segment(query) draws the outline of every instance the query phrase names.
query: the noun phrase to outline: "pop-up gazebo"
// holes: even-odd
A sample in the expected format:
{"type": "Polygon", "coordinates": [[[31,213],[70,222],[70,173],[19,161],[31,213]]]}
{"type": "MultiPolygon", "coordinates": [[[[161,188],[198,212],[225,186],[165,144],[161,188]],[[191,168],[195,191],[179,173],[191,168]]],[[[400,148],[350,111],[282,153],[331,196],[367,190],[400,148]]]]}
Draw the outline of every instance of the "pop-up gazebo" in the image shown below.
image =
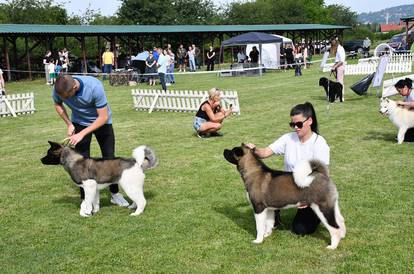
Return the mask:
{"type": "Polygon", "coordinates": [[[261,71],[262,71],[260,67],[262,63],[262,44],[273,43],[282,43],[283,39],[279,37],[270,34],[258,32],[249,32],[231,38],[222,42],[220,52],[220,56],[219,60],[221,60],[221,55],[224,47],[227,46],[243,46],[249,44],[258,44],[259,46],[259,69],[261,75],[261,71]]]}

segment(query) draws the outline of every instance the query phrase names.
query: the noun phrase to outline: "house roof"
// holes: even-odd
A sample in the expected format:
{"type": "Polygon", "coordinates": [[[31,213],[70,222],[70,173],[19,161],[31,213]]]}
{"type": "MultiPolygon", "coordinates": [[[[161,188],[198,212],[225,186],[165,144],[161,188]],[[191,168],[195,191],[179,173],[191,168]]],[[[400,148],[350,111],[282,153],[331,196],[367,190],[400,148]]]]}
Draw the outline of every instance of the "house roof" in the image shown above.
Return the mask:
{"type": "Polygon", "coordinates": [[[20,34],[31,35],[48,35],[53,34],[59,36],[74,34],[82,35],[111,34],[142,34],[165,33],[185,33],[232,32],[261,31],[289,31],[312,30],[323,30],[348,29],[352,27],[336,25],[312,24],[283,24],[261,25],[47,25],[25,24],[0,24],[0,35],[20,34]]]}
{"type": "Polygon", "coordinates": [[[400,30],[404,28],[404,26],[403,25],[391,24],[380,24],[380,31],[383,32],[387,32],[396,30],[400,30]]]}

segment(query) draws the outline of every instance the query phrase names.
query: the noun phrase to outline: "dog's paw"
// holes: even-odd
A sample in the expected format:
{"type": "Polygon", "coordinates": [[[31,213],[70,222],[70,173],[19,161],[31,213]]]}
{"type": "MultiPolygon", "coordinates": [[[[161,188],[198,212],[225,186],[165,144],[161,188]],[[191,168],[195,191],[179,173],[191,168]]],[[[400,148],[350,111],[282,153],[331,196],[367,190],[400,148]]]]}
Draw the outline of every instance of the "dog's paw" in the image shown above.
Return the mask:
{"type": "Polygon", "coordinates": [[[335,250],[337,247],[338,246],[328,245],[326,248],[330,250],[335,250]]]}
{"type": "Polygon", "coordinates": [[[127,207],[130,209],[136,209],[137,207],[137,205],[134,201],[132,204],[127,207]]]}
{"type": "Polygon", "coordinates": [[[80,216],[84,217],[88,217],[92,216],[92,212],[93,208],[91,204],[89,204],[85,201],[84,200],[81,204],[80,209],[80,216]]]}
{"type": "Polygon", "coordinates": [[[266,232],[264,235],[265,238],[270,236],[272,233],[272,228],[271,230],[266,232]]]}
{"type": "Polygon", "coordinates": [[[130,216],[137,216],[141,214],[144,210],[141,209],[137,209],[136,211],[130,214],[130,216]]]}
{"type": "Polygon", "coordinates": [[[252,243],[257,244],[261,244],[263,241],[263,239],[256,239],[252,241],[252,243]]]}
{"type": "Polygon", "coordinates": [[[98,205],[94,205],[93,208],[92,213],[95,214],[99,212],[100,208],[99,203],[98,205]]]}
{"type": "Polygon", "coordinates": [[[80,211],[80,216],[85,217],[90,217],[93,215],[91,213],[87,213],[81,210],[80,211]]]}

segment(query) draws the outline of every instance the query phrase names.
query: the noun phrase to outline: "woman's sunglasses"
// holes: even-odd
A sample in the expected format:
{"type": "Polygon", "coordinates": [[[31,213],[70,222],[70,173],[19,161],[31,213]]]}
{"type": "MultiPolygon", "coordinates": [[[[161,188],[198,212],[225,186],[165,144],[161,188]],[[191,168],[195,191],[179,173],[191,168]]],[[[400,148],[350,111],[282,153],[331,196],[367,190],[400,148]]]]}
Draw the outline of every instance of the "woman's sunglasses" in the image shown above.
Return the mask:
{"type": "Polygon", "coordinates": [[[306,118],[304,121],[294,122],[290,122],[289,125],[291,128],[295,128],[296,127],[300,129],[303,127],[305,121],[306,122],[309,118],[310,117],[306,118]]]}

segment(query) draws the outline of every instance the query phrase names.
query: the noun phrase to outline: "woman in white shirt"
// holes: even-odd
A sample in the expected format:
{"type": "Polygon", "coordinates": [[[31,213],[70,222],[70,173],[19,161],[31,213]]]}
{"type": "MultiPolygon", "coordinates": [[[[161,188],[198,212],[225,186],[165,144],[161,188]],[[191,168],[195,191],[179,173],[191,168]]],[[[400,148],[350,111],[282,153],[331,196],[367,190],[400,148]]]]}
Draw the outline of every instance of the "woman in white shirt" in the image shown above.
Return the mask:
{"type": "Polygon", "coordinates": [[[345,51],[341,44],[340,44],[338,40],[334,39],[331,42],[331,53],[336,56],[335,57],[335,62],[331,69],[332,71],[336,71],[336,78],[337,82],[341,83],[343,87],[342,94],[342,101],[344,101],[344,97],[345,91],[344,82],[345,64],[345,60],[346,56],[345,51]]]}
{"type": "MultiPolygon", "coordinates": [[[[263,148],[258,148],[253,144],[247,144],[250,148],[255,149],[255,153],[261,158],[266,158],[274,155],[284,155],[284,161],[285,171],[292,172],[296,164],[303,160],[317,159],[329,166],[330,153],[330,149],[324,138],[318,134],[318,125],[315,111],[311,103],[305,102],[304,104],[300,104],[293,107],[290,113],[291,119],[290,126],[296,131],[285,134],[267,147],[263,148]]],[[[306,204],[302,206],[298,210],[292,224],[292,231],[297,234],[302,235],[313,233],[317,228],[320,222],[319,218],[316,215],[306,204]]],[[[276,220],[275,225],[280,224],[279,212],[277,210],[275,213],[276,220]]]]}
{"type": "MultiPolygon", "coordinates": [[[[394,86],[397,90],[400,95],[404,97],[404,101],[397,101],[397,104],[404,107],[405,108],[409,109],[413,109],[414,107],[414,93],[412,80],[410,78],[406,78],[398,81],[394,86]]],[[[407,142],[414,142],[414,128],[409,128],[405,134],[404,141],[407,142]]]]}

